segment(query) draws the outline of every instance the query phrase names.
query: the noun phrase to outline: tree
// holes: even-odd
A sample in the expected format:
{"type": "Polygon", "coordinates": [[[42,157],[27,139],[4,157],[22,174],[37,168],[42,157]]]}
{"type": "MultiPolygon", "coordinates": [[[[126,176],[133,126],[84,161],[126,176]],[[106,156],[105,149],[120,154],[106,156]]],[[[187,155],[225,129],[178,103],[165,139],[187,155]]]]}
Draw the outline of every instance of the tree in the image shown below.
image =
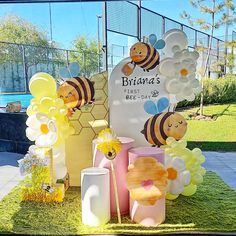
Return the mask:
{"type": "Polygon", "coordinates": [[[227,48],[229,47],[230,48],[230,52],[227,54],[226,61],[226,66],[228,67],[229,71],[230,74],[232,75],[234,71],[235,65],[235,56],[234,51],[236,47],[236,42],[235,40],[230,42],[225,43],[227,48]]]}
{"type": "Polygon", "coordinates": [[[81,70],[82,73],[87,77],[99,71],[98,65],[100,65],[100,61],[99,63],[100,58],[98,52],[98,46],[96,40],[92,39],[93,40],[87,40],[84,36],[80,36],[74,41],[73,46],[73,50],[75,51],[71,51],[69,57],[70,61],[73,62],[75,61],[79,63],[81,70]]]}
{"type": "MultiPolygon", "coordinates": [[[[225,0],[225,5],[226,11],[227,12],[223,13],[222,19],[222,23],[225,24],[225,43],[227,44],[228,41],[229,31],[229,25],[232,25],[236,20],[235,15],[234,17],[235,11],[235,6],[233,0],[225,0]]],[[[227,45],[226,46],[225,44],[225,54],[227,58],[227,45]]]]}
{"type": "Polygon", "coordinates": [[[210,31],[209,43],[208,45],[207,52],[202,74],[201,85],[202,89],[200,103],[200,115],[203,115],[203,106],[204,84],[204,80],[207,76],[207,72],[209,71],[210,65],[209,61],[212,48],[212,44],[214,35],[214,31],[224,24],[225,24],[225,15],[227,15],[227,13],[225,13],[225,1],[221,0],[189,0],[190,4],[195,8],[201,12],[206,18],[197,18],[195,19],[190,16],[190,14],[185,11],[181,14],[182,18],[187,19],[190,25],[196,25],[200,26],[201,30],[208,31],[206,32],[210,31]]]}
{"type": "MultiPolygon", "coordinates": [[[[29,72],[29,68],[32,66],[37,66],[37,64],[44,63],[49,61],[49,54],[52,54],[48,48],[53,46],[48,42],[47,34],[40,29],[36,26],[20,17],[15,15],[8,15],[0,19],[0,63],[12,67],[17,64],[18,65],[22,65],[22,60],[24,64],[24,76],[26,80],[26,88],[28,88],[29,72]]],[[[13,83],[14,87],[14,78],[12,75],[13,83]]],[[[16,79],[20,80],[19,75],[16,79]]],[[[17,65],[17,70],[19,69],[17,65]]]]}

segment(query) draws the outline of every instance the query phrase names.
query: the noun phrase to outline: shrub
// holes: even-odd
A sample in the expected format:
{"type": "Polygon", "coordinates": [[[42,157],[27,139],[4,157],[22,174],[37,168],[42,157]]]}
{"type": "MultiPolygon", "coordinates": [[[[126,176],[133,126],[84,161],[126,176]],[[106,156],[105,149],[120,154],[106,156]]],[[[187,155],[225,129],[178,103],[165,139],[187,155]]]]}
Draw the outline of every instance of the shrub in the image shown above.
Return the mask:
{"type": "MultiPolygon", "coordinates": [[[[236,102],[236,79],[233,75],[229,77],[216,79],[217,80],[209,79],[205,79],[204,82],[204,104],[212,104],[216,103],[221,104],[232,102],[236,102]]],[[[178,106],[179,107],[194,106],[198,106],[200,103],[200,94],[198,94],[195,98],[195,100],[191,102],[186,101],[186,100],[179,103],[178,106]]]]}

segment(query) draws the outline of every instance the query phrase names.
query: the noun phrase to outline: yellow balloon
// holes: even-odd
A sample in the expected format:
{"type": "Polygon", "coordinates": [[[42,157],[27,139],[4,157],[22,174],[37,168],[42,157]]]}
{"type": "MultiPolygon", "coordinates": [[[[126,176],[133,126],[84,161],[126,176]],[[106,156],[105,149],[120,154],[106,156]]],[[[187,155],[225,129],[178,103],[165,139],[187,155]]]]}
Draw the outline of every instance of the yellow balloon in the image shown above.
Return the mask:
{"type": "Polygon", "coordinates": [[[196,173],[191,179],[191,183],[194,184],[198,185],[202,183],[203,181],[203,177],[200,173],[196,173]]]}
{"type": "Polygon", "coordinates": [[[40,72],[41,73],[36,73],[31,79],[29,82],[29,89],[32,95],[37,98],[41,98],[45,96],[51,97],[55,97],[56,95],[56,90],[57,88],[55,79],[50,75],[46,73],[40,72]]]}
{"type": "Polygon", "coordinates": [[[58,111],[63,115],[67,115],[68,111],[68,109],[66,108],[62,108],[58,111]]]}
{"type": "Polygon", "coordinates": [[[35,113],[32,109],[32,106],[28,106],[27,111],[26,109],[26,114],[29,116],[33,115],[35,113]]]}
{"type": "Polygon", "coordinates": [[[179,195],[173,195],[169,193],[166,194],[166,199],[169,200],[176,200],[174,199],[178,198],[179,195]]]}
{"type": "Polygon", "coordinates": [[[58,97],[55,101],[55,106],[59,109],[63,107],[64,106],[64,102],[63,99],[59,98],[58,97]]]}
{"type": "Polygon", "coordinates": [[[184,190],[181,194],[185,196],[190,196],[196,193],[197,187],[197,185],[191,184],[189,185],[185,187],[184,186],[184,190]]]}

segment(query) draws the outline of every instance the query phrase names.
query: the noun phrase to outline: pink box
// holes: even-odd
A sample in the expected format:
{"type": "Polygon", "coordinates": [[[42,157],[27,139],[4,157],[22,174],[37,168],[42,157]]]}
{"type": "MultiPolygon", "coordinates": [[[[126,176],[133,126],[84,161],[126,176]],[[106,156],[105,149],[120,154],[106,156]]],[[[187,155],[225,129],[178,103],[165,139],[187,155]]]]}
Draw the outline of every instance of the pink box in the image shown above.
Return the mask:
{"type": "MultiPolygon", "coordinates": [[[[129,212],[129,193],[126,187],[126,172],[127,174],[129,160],[128,155],[128,151],[133,147],[134,141],[133,139],[125,137],[118,137],[118,138],[122,143],[122,149],[117,155],[114,161],[113,160],[117,181],[118,193],[119,199],[120,211],[122,215],[128,214],[129,212]]],[[[95,167],[99,167],[111,169],[110,165],[110,161],[98,150],[97,151],[96,145],[97,139],[93,140],[93,166],[95,167]]],[[[110,172],[110,196],[111,212],[112,216],[117,214],[115,199],[115,195],[113,187],[113,183],[111,171],[110,172]]]]}
{"type": "MultiPolygon", "coordinates": [[[[159,200],[152,206],[145,206],[140,204],[136,201],[130,198],[130,216],[133,221],[142,225],[147,226],[156,226],[164,222],[165,218],[165,198],[163,198],[159,200]]],[[[132,164],[137,158],[142,157],[151,157],[155,158],[164,165],[164,152],[162,149],[154,147],[143,147],[141,148],[134,148],[129,151],[129,163],[132,164]]]]}

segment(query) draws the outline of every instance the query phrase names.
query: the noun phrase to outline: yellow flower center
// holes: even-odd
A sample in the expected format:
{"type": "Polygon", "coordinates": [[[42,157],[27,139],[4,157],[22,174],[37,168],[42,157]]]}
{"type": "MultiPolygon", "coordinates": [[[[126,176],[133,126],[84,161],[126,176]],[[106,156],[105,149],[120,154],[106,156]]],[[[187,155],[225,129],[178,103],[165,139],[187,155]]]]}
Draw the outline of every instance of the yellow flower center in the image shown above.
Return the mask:
{"type": "Polygon", "coordinates": [[[175,169],[171,167],[167,169],[168,175],[168,179],[173,180],[175,180],[177,177],[177,173],[176,169],[175,169]]]}
{"type": "Polygon", "coordinates": [[[188,70],[186,68],[182,68],[180,71],[181,76],[187,76],[188,74],[188,70]]]}
{"type": "Polygon", "coordinates": [[[47,134],[49,132],[49,128],[48,128],[47,124],[41,124],[40,129],[43,134],[47,134]]]}

